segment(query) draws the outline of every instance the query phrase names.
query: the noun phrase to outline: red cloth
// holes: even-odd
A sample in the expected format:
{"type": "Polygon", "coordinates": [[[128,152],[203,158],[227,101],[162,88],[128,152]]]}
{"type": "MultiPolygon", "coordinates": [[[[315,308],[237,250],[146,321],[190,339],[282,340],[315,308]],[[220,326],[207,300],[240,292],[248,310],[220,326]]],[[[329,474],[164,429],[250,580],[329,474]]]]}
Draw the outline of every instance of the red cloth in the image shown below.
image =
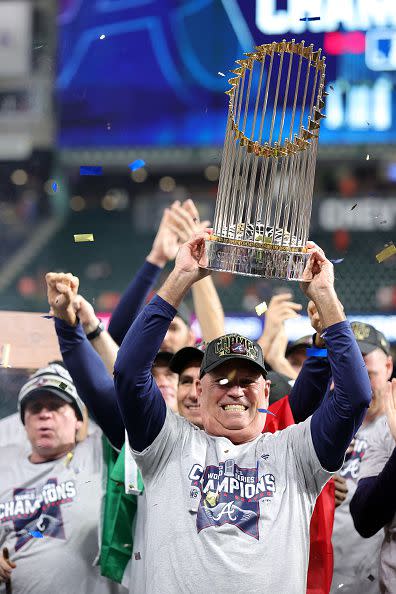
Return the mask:
{"type": "MultiPolygon", "coordinates": [[[[307,581],[307,594],[326,594],[330,592],[333,570],[333,552],[331,540],[334,518],[335,506],[334,483],[331,479],[325,486],[317,500],[311,520],[310,529],[310,554],[307,581]]],[[[277,416],[267,415],[264,431],[273,433],[294,424],[294,420],[287,395],[273,404],[268,409],[277,416]]]]}

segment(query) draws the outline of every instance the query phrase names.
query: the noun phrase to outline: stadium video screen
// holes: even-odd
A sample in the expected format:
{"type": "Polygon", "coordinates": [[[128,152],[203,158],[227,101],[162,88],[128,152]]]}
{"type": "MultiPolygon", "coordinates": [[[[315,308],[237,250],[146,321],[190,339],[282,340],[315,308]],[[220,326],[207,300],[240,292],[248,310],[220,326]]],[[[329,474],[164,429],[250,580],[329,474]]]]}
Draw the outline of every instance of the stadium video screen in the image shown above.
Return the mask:
{"type": "Polygon", "coordinates": [[[304,0],[277,1],[273,0],[60,0],[58,17],[59,33],[57,80],[57,93],[59,118],[58,145],[63,148],[85,147],[176,146],[209,146],[223,144],[228,97],[224,93],[228,88],[229,69],[235,67],[234,61],[258,44],[294,39],[322,48],[327,58],[326,77],[328,94],[325,112],[327,116],[321,127],[321,144],[388,143],[396,141],[395,91],[396,69],[396,12],[392,0],[345,0],[341,3],[330,0],[315,2],[304,0]]]}

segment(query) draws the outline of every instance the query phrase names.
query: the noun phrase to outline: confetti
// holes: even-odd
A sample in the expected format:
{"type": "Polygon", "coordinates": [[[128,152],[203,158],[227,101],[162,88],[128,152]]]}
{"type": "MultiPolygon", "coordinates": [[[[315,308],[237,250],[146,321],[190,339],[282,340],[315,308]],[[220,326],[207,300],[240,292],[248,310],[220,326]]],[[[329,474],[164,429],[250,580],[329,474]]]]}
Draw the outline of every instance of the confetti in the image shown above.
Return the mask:
{"type": "Polygon", "coordinates": [[[269,414],[273,416],[275,416],[277,415],[272,412],[266,409],[264,409],[258,408],[257,411],[261,413],[264,413],[269,414]]]}
{"type": "Polygon", "coordinates": [[[300,21],[315,21],[320,20],[320,16],[316,17],[308,17],[300,18],[300,21]]]}
{"type": "Polygon", "coordinates": [[[43,534],[40,531],[36,530],[28,530],[29,534],[35,538],[43,538],[43,534]]]}
{"type": "Polygon", "coordinates": [[[370,155],[368,154],[367,153],[366,160],[369,160],[370,159],[370,155]]]}
{"type": "Polygon", "coordinates": [[[140,552],[138,552],[134,554],[135,560],[141,560],[141,556],[140,552]]]}
{"type": "Polygon", "coordinates": [[[74,236],[74,242],[92,242],[94,241],[94,237],[93,234],[77,234],[75,235],[74,236]]]}
{"type": "Polygon", "coordinates": [[[225,385],[229,383],[229,382],[228,378],[222,378],[224,379],[220,379],[219,382],[220,385],[225,385]]]}
{"type": "Polygon", "coordinates": [[[392,243],[376,255],[376,260],[380,263],[387,259],[396,253],[396,248],[394,244],[392,243]]]}
{"type": "Polygon", "coordinates": [[[100,36],[100,40],[102,40],[106,38],[106,35],[103,34],[100,36]]]}
{"type": "Polygon", "coordinates": [[[60,382],[59,387],[61,390],[65,390],[67,389],[67,385],[63,382],[60,382]]]}
{"type": "Polygon", "coordinates": [[[80,166],[80,175],[83,176],[98,176],[102,175],[103,171],[102,170],[102,166],[80,166]]]}
{"type": "Polygon", "coordinates": [[[52,190],[55,192],[57,192],[58,186],[56,182],[55,181],[52,185],[52,190]]]}
{"type": "Polygon", "coordinates": [[[11,346],[9,343],[5,343],[2,348],[2,352],[1,367],[5,367],[7,368],[11,366],[9,366],[10,350],[11,346]]]}
{"type": "Polygon", "coordinates": [[[309,356],[325,358],[327,357],[327,349],[323,348],[322,349],[318,348],[311,347],[306,349],[306,353],[309,358],[309,356]]]}
{"type": "Polygon", "coordinates": [[[40,317],[47,319],[52,319],[55,317],[51,315],[43,315],[40,317]]]}
{"type": "Polygon", "coordinates": [[[74,453],[72,452],[68,452],[66,456],[65,462],[65,466],[68,467],[69,467],[70,464],[72,459],[73,459],[74,453]]]}
{"type": "Polygon", "coordinates": [[[334,88],[331,84],[330,86],[330,89],[333,90],[334,90],[334,88]]]}
{"type": "Polygon", "coordinates": [[[223,77],[226,75],[224,73],[219,71],[218,74],[219,75],[223,77]]]}
{"type": "Polygon", "coordinates": [[[268,307],[265,301],[256,306],[255,309],[257,315],[260,316],[265,313],[268,307]]]}
{"type": "Polygon", "coordinates": [[[131,171],[135,171],[145,166],[145,161],[141,159],[138,159],[133,162],[129,164],[129,169],[130,167],[131,171]]]}
{"type": "Polygon", "coordinates": [[[356,203],[352,206],[351,211],[355,209],[357,207],[357,203],[356,203]]]}
{"type": "Polygon", "coordinates": [[[338,264],[342,262],[343,262],[344,258],[340,258],[338,259],[329,260],[334,264],[338,264]]]}

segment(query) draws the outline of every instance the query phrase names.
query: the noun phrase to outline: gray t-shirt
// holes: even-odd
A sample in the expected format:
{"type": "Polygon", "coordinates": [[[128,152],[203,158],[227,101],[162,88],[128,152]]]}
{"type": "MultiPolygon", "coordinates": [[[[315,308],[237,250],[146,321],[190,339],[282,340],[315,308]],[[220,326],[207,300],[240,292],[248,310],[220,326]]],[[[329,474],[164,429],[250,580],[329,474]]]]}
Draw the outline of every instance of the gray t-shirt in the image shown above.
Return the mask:
{"type": "Polygon", "coordinates": [[[383,421],[383,417],[379,417],[372,422],[361,427],[354,439],[353,449],[338,474],[346,480],[348,491],[347,497],[341,505],[336,508],[335,513],[332,540],[334,555],[334,567],[331,593],[341,592],[351,594],[379,594],[378,572],[379,568],[379,557],[381,545],[383,538],[383,530],[369,539],[361,537],[355,528],[349,507],[351,499],[356,491],[362,459],[366,454],[367,445],[371,435],[375,433],[377,424],[383,421]]]}
{"type": "MultiPolygon", "coordinates": [[[[377,475],[381,472],[396,446],[396,444],[391,434],[387,423],[386,418],[382,418],[380,423],[376,424],[376,430],[370,436],[366,453],[361,465],[359,479],[377,475]]],[[[396,590],[396,513],[391,522],[385,526],[385,534],[382,545],[380,556],[380,568],[379,575],[381,592],[388,594],[395,594],[396,590]]]]}
{"type": "Polygon", "coordinates": [[[306,577],[308,564],[310,519],[317,496],[331,475],[321,467],[313,447],[309,420],[274,434],[264,434],[245,444],[235,445],[227,438],[211,436],[168,410],[164,426],[154,442],[142,453],[132,452],[141,469],[146,491],[147,511],[145,549],[141,561],[145,566],[145,593],[150,594],[206,593],[231,594],[235,592],[304,594],[306,590],[306,577]]]}
{"type": "MultiPolygon", "coordinates": [[[[0,451],[0,549],[8,547],[11,559],[18,565],[12,572],[12,584],[13,594],[40,594],[54,592],[58,594],[107,594],[125,592],[123,588],[100,576],[99,567],[92,567],[98,552],[100,516],[105,474],[103,464],[101,432],[96,431],[76,446],[72,460],[68,464],[66,457],[49,463],[33,464],[29,461],[24,446],[12,445],[2,447],[0,451]],[[43,533],[43,538],[34,537],[31,532],[43,533]]],[[[1,594],[5,592],[4,582],[0,587],[1,594]]]]}

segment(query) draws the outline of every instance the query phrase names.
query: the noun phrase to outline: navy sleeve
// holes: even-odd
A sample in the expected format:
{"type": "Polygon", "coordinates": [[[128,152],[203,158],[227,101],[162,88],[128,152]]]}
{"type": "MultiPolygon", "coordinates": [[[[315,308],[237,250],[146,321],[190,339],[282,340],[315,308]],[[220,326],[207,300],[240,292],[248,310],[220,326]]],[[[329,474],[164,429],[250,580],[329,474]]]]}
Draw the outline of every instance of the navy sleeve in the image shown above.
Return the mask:
{"type": "Polygon", "coordinates": [[[125,438],[125,430],[116,399],[114,383],[103,362],[87,339],[81,325],[73,327],[62,320],[55,318],[55,326],[63,359],[76,387],[77,392],[112,445],[118,449],[122,448],[125,438]]]}
{"type": "Polygon", "coordinates": [[[171,321],[176,314],[176,309],[160,297],[156,295],[135,320],[125,337],[119,350],[114,370],[114,377],[118,403],[131,446],[137,451],[142,451],[152,443],[160,432],[165,421],[166,413],[166,404],[151,374],[152,365],[171,321]]]}
{"type": "Polygon", "coordinates": [[[328,390],[331,377],[331,368],[328,359],[310,356],[306,359],[289,395],[289,404],[296,424],[303,421],[313,414],[320,404],[328,390]]]}
{"type": "Polygon", "coordinates": [[[350,509],[354,524],[356,529],[362,537],[368,538],[374,535],[382,528],[391,521],[396,511],[395,485],[396,483],[396,448],[395,448],[380,474],[376,476],[364,478],[359,481],[357,489],[350,503],[350,509]]]}
{"type": "Polygon", "coordinates": [[[150,291],[157,280],[162,269],[155,265],[145,261],[125,291],[113,313],[107,330],[115,342],[120,346],[130,326],[142,308],[150,291]]]}
{"type": "Polygon", "coordinates": [[[366,367],[350,326],[346,320],[328,327],[322,336],[325,340],[334,384],[334,392],[332,396],[323,400],[319,408],[314,412],[311,422],[311,429],[313,444],[320,463],[327,471],[335,471],[341,466],[347,449],[363,420],[371,400],[371,387],[366,367]]]}

